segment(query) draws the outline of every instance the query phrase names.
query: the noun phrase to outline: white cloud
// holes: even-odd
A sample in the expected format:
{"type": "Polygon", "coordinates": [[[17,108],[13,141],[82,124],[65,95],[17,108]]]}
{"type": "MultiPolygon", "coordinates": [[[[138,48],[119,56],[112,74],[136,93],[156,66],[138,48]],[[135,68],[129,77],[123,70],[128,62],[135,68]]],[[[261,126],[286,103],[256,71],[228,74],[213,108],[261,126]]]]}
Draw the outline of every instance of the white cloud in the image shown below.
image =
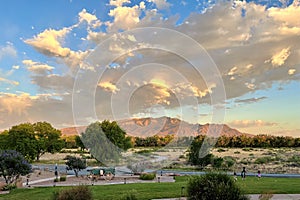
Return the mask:
{"type": "Polygon", "coordinates": [[[11,43],[7,43],[7,45],[5,46],[0,46],[0,61],[3,57],[8,56],[15,57],[17,56],[17,52],[13,45],[11,43]]]}
{"type": "Polygon", "coordinates": [[[295,74],[296,70],[297,69],[289,69],[288,72],[289,75],[291,75],[295,74]]]}
{"type": "Polygon", "coordinates": [[[105,82],[102,82],[98,84],[98,86],[106,90],[107,91],[111,91],[109,92],[115,93],[121,89],[116,88],[118,87],[112,83],[108,81],[105,82]]]}
{"type": "Polygon", "coordinates": [[[101,26],[101,23],[96,16],[96,15],[91,14],[86,11],[86,9],[84,9],[78,14],[79,16],[79,23],[86,22],[88,22],[86,23],[94,28],[101,26]]]}
{"type": "Polygon", "coordinates": [[[48,29],[40,33],[36,36],[33,37],[35,38],[25,40],[25,44],[26,43],[32,46],[40,52],[46,54],[46,55],[55,56],[65,57],[69,55],[70,51],[70,49],[65,47],[62,47],[61,43],[64,39],[65,36],[69,33],[71,29],[69,28],[64,28],[60,30],[48,29]]]}
{"type": "Polygon", "coordinates": [[[272,56],[271,61],[271,62],[273,65],[274,66],[280,66],[284,64],[286,60],[289,56],[291,52],[290,53],[290,48],[285,48],[283,49],[279,52],[272,56]]]}
{"type": "Polygon", "coordinates": [[[44,75],[48,73],[49,72],[53,72],[51,71],[55,68],[46,64],[42,64],[37,62],[35,62],[31,60],[23,60],[22,64],[26,65],[28,70],[35,74],[44,75]]]}

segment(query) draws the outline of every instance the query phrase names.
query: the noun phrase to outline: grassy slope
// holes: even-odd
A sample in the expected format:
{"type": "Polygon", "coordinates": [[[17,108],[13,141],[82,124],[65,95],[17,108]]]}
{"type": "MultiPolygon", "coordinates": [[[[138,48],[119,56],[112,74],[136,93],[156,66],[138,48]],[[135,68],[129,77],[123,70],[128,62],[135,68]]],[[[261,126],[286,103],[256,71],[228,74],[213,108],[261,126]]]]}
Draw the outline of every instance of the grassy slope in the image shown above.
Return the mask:
{"type": "MultiPolygon", "coordinates": [[[[95,186],[91,186],[95,199],[96,200],[113,200],[125,194],[134,190],[138,198],[138,199],[145,200],[154,198],[175,197],[180,197],[181,187],[186,185],[187,177],[176,177],[176,183],[153,183],[137,184],[115,185],[95,186]]],[[[259,180],[254,177],[247,177],[245,181],[239,179],[238,183],[246,193],[251,194],[260,194],[265,192],[280,193],[300,193],[300,178],[263,178],[259,180]]],[[[60,187],[50,187],[48,188],[22,189],[13,190],[11,194],[7,195],[0,195],[0,200],[17,200],[21,199],[24,200],[28,200],[51,199],[53,192],[64,188],[60,187]]]]}

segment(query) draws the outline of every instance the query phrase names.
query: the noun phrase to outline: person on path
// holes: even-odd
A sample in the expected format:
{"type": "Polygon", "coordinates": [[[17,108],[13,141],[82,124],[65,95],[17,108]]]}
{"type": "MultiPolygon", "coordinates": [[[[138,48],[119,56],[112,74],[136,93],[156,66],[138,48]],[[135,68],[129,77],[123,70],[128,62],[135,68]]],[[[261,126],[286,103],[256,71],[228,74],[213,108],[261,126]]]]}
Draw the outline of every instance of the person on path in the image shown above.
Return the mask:
{"type": "Polygon", "coordinates": [[[246,170],[244,166],[243,169],[241,173],[242,180],[244,180],[246,176],[246,170]]]}

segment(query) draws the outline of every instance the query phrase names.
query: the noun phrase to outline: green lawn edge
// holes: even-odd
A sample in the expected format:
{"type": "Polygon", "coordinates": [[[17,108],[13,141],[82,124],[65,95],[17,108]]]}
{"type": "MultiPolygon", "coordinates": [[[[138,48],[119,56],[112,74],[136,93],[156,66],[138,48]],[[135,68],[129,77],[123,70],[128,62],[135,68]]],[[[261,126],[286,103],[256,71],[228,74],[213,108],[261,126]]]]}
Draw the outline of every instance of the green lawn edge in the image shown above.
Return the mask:
{"type": "MultiPolygon", "coordinates": [[[[123,184],[113,185],[89,186],[91,189],[95,200],[111,200],[118,199],[124,195],[132,192],[136,194],[137,198],[140,200],[144,200],[164,198],[173,198],[181,196],[181,191],[184,192],[187,184],[188,176],[182,177],[176,177],[176,182],[172,183],[145,183],[123,184]]],[[[260,194],[264,193],[281,194],[300,194],[300,178],[276,178],[264,177],[260,179],[253,177],[247,177],[244,181],[238,178],[237,183],[242,189],[246,194],[260,194]]],[[[60,190],[68,188],[69,187],[46,187],[42,188],[38,188],[28,189],[26,188],[13,190],[10,194],[6,194],[0,195],[0,200],[20,200],[18,199],[27,200],[38,200],[42,199],[44,200],[51,199],[54,192],[60,190]]]]}

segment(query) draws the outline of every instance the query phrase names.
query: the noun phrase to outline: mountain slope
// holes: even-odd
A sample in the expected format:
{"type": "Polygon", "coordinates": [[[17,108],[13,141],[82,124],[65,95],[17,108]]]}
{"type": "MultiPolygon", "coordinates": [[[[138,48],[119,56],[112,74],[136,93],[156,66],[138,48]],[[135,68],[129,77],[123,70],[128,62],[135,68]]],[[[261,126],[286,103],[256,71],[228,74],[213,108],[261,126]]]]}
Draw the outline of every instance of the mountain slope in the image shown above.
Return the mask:
{"type": "MultiPolygon", "coordinates": [[[[163,136],[170,135],[174,135],[178,137],[187,136],[207,135],[209,131],[209,135],[214,136],[224,135],[227,136],[236,136],[243,135],[252,136],[249,134],[242,133],[235,129],[231,128],[225,124],[224,125],[218,124],[206,124],[202,125],[198,124],[191,124],[176,118],[164,117],[158,118],[143,118],[122,120],[118,122],[118,123],[123,130],[125,130],[128,135],[136,137],[147,137],[156,135],[163,136]]],[[[80,133],[86,129],[85,125],[80,127],[73,127],[65,128],[61,129],[63,135],[73,135],[77,134],[77,130],[80,133]]]]}

